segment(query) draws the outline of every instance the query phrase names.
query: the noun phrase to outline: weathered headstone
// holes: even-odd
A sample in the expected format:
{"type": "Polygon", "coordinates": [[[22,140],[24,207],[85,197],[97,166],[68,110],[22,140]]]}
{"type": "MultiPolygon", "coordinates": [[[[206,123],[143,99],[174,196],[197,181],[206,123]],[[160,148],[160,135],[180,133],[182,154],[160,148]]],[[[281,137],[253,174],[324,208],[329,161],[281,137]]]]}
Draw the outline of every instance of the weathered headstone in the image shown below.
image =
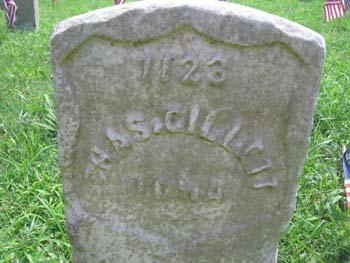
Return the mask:
{"type": "Polygon", "coordinates": [[[295,206],[296,188],[307,150],[324,58],[325,50],[323,38],[315,32],[287,20],[254,9],[217,1],[168,1],[144,1],[104,9],[66,20],[57,26],[53,35],[52,46],[59,129],[59,142],[66,207],[66,219],[76,262],[151,262],[230,262],[239,263],[276,262],[279,238],[288,224],[295,206]]]}
{"type": "Polygon", "coordinates": [[[16,0],[17,7],[18,7],[16,16],[15,29],[24,30],[38,30],[39,28],[39,4],[38,0],[16,0]]]}

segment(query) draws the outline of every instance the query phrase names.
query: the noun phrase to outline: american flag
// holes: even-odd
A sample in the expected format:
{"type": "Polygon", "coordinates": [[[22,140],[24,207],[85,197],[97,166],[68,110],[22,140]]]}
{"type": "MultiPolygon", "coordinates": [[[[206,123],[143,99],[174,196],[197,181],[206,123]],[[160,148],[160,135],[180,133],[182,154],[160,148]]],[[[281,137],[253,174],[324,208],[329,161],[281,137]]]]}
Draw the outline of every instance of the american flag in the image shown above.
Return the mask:
{"type": "Polygon", "coordinates": [[[115,5],[119,5],[124,3],[126,1],[124,0],[115,0],[115,5]]]}
{"type": "Polygon", "coordinates": [[[345,12],[343,1],[346,1],[344,0],[327,0],[327,1],[324,5],[324,9],[325,17],[326,21],[330,21],[330,20],[344,16],[345,12]]]}
{"type": "Polygon", "coordinates": [[[350,208],[350,148],[346,149],[345,147],[345,151],[344,151],[342,160],[344,173],[345,177],[345,184],[347,203],[347,208],[350,208]]]}
{"type": "Polygon", "coordinates": [[[3,5],[7,21],[9,27],[13,27],[16,20],[17,5],[16,4],[14,0],[3,0],[3,5]]]}

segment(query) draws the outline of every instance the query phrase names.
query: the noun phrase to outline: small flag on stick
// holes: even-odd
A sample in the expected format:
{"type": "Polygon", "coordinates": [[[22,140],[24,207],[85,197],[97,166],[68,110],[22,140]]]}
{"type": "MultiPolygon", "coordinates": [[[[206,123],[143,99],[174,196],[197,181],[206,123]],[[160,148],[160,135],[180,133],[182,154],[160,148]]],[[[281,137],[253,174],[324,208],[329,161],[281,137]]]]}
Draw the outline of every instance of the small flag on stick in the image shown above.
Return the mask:
{"type": "Polygon", "coordinates": [[[7,21],[9,27],[13,27],[16,20],[17,5],[16,4],[14,0],[3,0],[3,5],[7,21]]]}
{"type": "Polygon", "coordinates": [[[345,184],[347,203],[347,208],[350,208],[350,148],[345,148],[342,159],[343,167],[345,178],[345,184]]]}
{"type": "Polygon", "coordinates": [[[328,1],[324,4],[324,8],[325,20],[327,21],[344,16],[345,12],[345,2],[349,0],[326,0],[328,1]]]}

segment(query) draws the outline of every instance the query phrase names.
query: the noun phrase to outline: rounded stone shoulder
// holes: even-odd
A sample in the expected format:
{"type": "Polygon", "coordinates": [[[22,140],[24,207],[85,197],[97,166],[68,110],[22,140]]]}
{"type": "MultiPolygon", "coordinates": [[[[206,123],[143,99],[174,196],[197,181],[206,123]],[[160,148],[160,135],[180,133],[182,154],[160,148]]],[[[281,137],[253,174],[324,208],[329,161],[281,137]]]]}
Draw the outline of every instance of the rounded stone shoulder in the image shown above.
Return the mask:
{"type": "Polygon", "coordinates": [[[161,1],[153,0],[145,0],[101,9],[68,19],[61,22],[55,27],[52,37],[52,43],[53,57],[58,61],[62,61],[79,46],[92,37],[100,37],[114,41],[138,43],[150,41],[184,28],[189,28],[214,40],[239,46],[252,47],[265,45],[281,44],[288,48],[294,53],[305,63],[321,68],[323,64],[325,55],[325,41],[321,35],[305,27],[298,24],[274,15],[251,8],[235,4],[213,0],[165,0],[161,1]]]}

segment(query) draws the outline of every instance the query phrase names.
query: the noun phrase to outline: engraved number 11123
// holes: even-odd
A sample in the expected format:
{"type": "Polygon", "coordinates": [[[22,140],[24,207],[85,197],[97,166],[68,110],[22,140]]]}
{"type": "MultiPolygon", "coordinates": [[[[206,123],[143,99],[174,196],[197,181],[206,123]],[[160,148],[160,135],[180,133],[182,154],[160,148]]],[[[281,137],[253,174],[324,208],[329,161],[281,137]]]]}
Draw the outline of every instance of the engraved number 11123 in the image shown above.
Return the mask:
{"type": "Polygon", "coordinates": [[[223,84],[226,78],[225,66],[225,62],[220,55],[214,55],[208,60],[200,60],[196,54],[192,53],[186,53],[178,60],[172,55],[166,52],[162,57],[160,63],[156,63],[152,57],[146,54],[141,61],[142,71],[142,80],[150,80],[153,72],[157,72],[160,81],[165,83],[169,82],[173,67],[180,68],[181,75],[179,76],[179,80],[184,84],[195,85],[205,78],[211,85],[218,86],[223,84]],[[155,68],[156,64],[159,66],[155,68]]]}

